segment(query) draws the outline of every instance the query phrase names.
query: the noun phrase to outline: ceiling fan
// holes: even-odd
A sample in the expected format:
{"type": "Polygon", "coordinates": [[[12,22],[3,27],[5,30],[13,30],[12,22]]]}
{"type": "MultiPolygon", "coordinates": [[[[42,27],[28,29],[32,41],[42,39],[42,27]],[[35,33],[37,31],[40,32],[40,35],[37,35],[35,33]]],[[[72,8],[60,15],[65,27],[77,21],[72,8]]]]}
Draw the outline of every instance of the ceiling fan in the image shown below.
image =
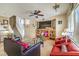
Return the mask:
{"type": "Polygon", "coordinates": [[[35,16],[37,18],[40,16],[44,16],[43,13],[42,15],[40,10],[34,10],[34,12],[30,12],[32,13],[28,16],[32,17],[30,16],[35,16]]]}
{"type": "Polygon", "coordinates": [[[56,4],[52,7],[56,10],[61,6],[59,4],[55,3],[56,4]]]}

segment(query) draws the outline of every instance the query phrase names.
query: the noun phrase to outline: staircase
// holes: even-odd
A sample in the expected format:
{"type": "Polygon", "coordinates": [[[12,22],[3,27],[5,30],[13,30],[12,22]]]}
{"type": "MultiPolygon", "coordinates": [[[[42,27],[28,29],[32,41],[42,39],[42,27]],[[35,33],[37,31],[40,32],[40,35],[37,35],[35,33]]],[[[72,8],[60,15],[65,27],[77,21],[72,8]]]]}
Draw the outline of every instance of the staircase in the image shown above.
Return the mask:
{"type": "Polygon", "coordinates": [[[13,31],[13,34],[21,38],[23,38],[24,34],[24,28],[21,27],[23,27],[21,23],[19,21],[21,20],[15,16],[11,16],[13,17],[10,17],[10,25],[13,31]]]}
{"type": "Polygon", "coordinates": [[[15,36],[16,34],[17,37],[21,37],[22,38],[21,34],[20,33],[17,28],[18,27],[15,27],[11,30],[13,30],[15,36]]]}

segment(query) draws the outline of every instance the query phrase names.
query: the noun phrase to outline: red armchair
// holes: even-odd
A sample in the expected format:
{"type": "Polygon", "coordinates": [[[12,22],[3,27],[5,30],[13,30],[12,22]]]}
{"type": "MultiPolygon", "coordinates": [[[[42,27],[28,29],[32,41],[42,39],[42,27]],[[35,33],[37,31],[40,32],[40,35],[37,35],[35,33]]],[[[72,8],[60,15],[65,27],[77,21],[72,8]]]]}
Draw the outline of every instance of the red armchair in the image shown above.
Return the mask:
{"type": "Polygon", "coordinates": [[[57,39],[54,45],[53,46],[52,50],[50,54],[50,56],[79,56],[79,48],[69,39],[66,40],[64,37],[64,39],[60,38],[62,39],[58,38],[57,39]],[[68,50],[63,52],[62,49],[62,45],[65,45],[67,49],[68,50]]]}

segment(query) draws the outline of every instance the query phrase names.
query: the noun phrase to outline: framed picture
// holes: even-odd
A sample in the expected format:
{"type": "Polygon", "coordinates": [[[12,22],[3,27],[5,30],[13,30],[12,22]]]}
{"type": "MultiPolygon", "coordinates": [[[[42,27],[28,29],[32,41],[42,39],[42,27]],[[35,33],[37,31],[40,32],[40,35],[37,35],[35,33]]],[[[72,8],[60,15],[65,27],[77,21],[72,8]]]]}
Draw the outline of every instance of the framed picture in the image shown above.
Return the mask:
{"type": "Polygon", "coordinates": [[[8,25],[8,20],[3,20],[3,25],[8,25]]]}
{"type": "Polygon", "coordinates": [[[58,21],[58,24],[62,24],[62,21],[58,21]]]}

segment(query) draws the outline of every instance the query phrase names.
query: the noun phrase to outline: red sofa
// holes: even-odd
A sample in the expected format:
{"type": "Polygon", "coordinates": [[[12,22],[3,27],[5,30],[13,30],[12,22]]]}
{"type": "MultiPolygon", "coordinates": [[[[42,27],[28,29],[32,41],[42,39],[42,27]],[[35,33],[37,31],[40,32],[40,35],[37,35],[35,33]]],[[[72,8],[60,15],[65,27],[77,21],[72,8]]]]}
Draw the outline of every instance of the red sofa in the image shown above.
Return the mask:
{"type": "Polygon", "coordinates": [[[57,40],[56,40],[54,45],[53,46],[52,50],[50,54],[50,56],[79,56],[79,48],[69,39],[66,40],[66,38],[57,38],[57,40]],[[67,51],[65,52],[62,51],[62,45],[65,45],[67,49],[67,51]]]}

